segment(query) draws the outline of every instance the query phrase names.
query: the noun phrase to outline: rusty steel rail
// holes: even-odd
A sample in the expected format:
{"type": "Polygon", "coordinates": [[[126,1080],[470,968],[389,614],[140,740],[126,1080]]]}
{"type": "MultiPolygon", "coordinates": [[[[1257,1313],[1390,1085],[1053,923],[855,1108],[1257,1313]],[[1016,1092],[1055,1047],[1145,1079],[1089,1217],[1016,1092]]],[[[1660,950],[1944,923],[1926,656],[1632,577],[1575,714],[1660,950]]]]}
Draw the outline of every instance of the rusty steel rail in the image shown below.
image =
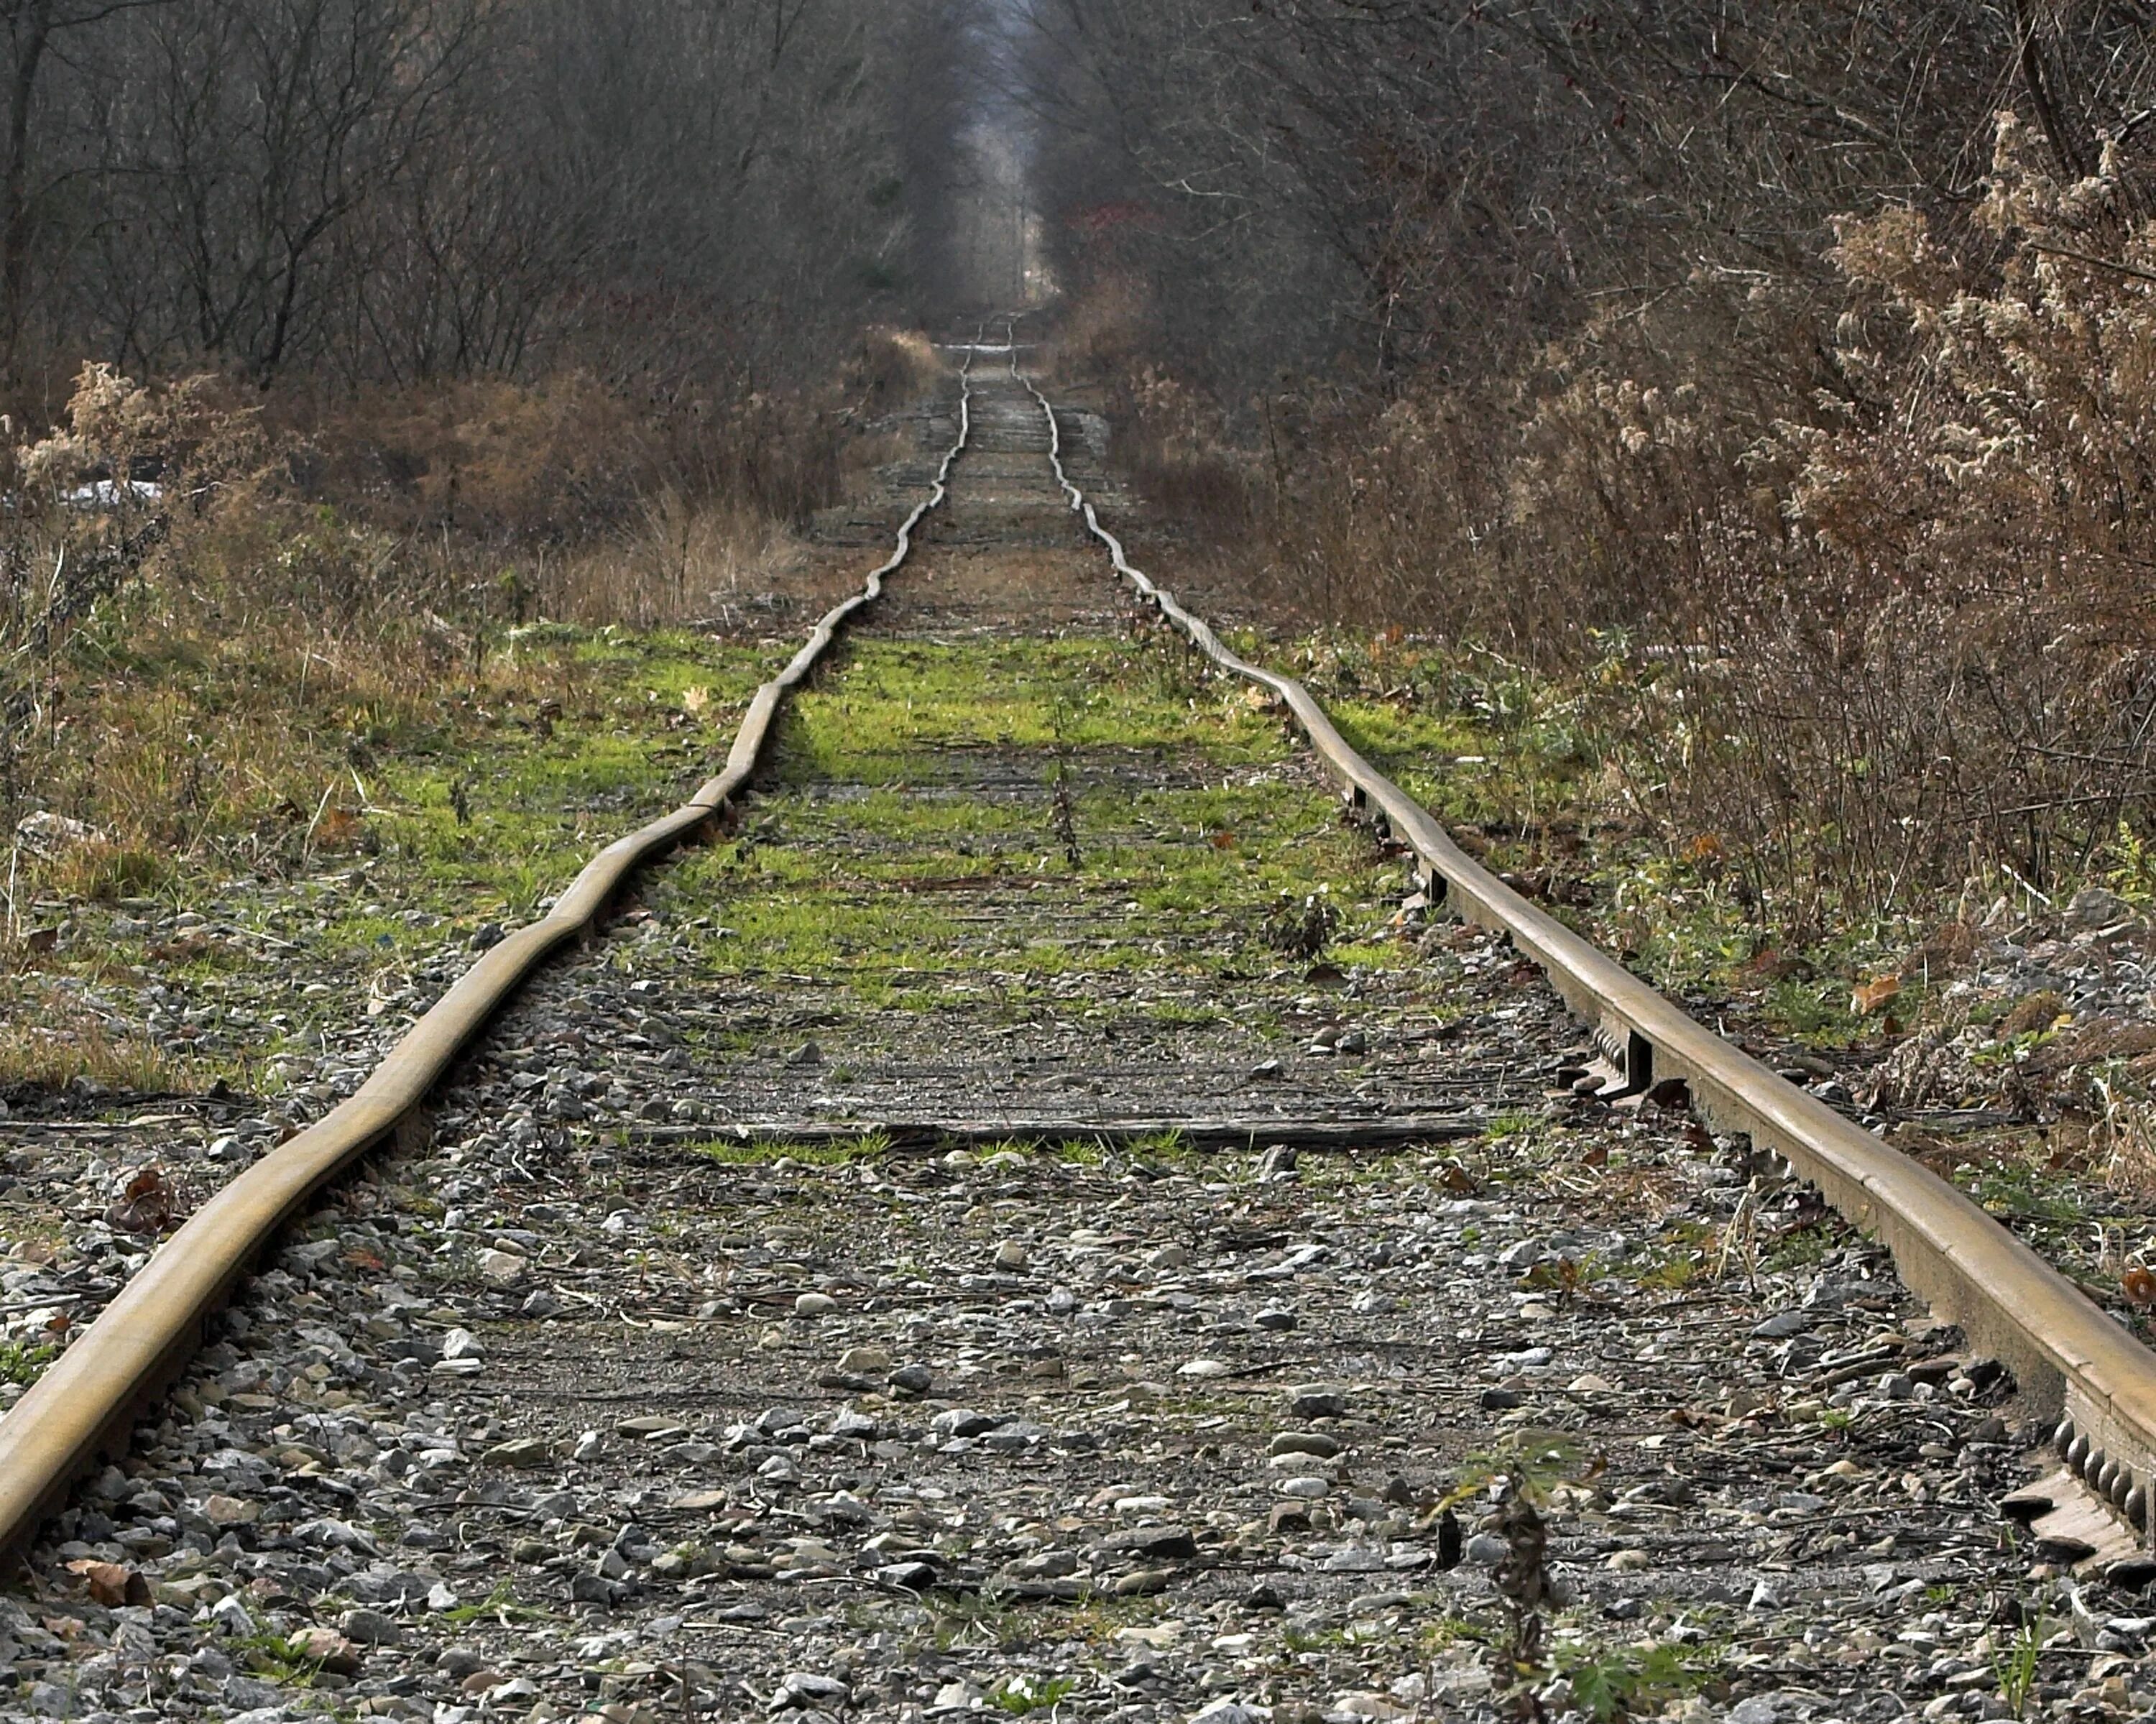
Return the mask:
{"type": "Polygon", "coordinates": [[[906,562],[916,527],[946,500],[952,469],[970,440],[973,349],[961,367],[958,429],[929,490],[899,526],[894,554],[867,576],[862,589],[826,613],[783,671],[756,690],[721,770],[674,812],[609,844],[590,860],[542,919],[516,930],[483,955],[401,1039],[354,1095],[226,1184],[171,1236],[13,1408],[0,1419],[0,1551],[20,1550],[77,1478],[102,1455],[120,1452],[140,1408],[167,1384],[200,1345],[203,1327],[263,1248],[326,1184],[372,1151],[424,1135],[424,1102],[460,1052],[552,954],[588,933],[634,871],[685,842],[712,835],[721,813],[757,769],[782,703],[808,675],[849,619],[881,595],[883,580],[906,562]]]}
{"type": "Polygon", "coordinates": [[[1045,395],[1019,371],[1014,350],[1010,370],[1031,393],[1049,422],[1051,463],[1071,508],[1109,553],[1116,571],[1214,664],[1269,690],[1291,711],[1316,752],[1342,782],[1347,800],[1414,851],[1428,896],[1464,919],[1504,933],[1538,966],[1623,1071],[1623,1085],[1610,1095],[1639,1094],[1660,1078],[1684,1079],[1696,1108],[1712,1122],[1778,1154],[1853,1224],[1888,1246],[1903,1281],[1980,1348],[2009,1364],[2033,1408],[2056,1422],[2052,1444],[2077,1475],[2156,1547],[2156,1516],[2149,1513],[2156,1462],[2156,1358],[2047,1262],[1952,1185],[1716,1035],[1604,953],[1510,889],[1461,850],[1432,816],[1358,753],[1299,681],[1247,662],[1137,567],[1064,469],[1057,416],[1045,395]]]}

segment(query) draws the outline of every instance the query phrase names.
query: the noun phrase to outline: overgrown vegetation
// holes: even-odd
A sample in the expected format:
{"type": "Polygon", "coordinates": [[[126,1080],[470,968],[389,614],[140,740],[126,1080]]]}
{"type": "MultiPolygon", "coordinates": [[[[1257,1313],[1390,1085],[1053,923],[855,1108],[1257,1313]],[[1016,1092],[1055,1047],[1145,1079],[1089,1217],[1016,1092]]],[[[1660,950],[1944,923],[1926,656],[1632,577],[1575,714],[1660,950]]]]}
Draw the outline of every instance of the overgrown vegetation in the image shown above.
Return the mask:
{"type": "Polygon", "coordinates": [[[2056,893],[2140,855],[2156,772],[2156,660],[2144,597],[2152,305],[2150,59],[2145,21],[2122,7],[1577,5],[1565,0],[1389,7],[1058,0],[1034,7],[1028,52],[1046,112],[1041,171],[1059,264],[1075,301],[1060,331],[1064,363],[1115,395],[1123,459],[1156,500],[1199,522],[1229,582],[1255,565],[1264,595],[1314,618],[1482,644],[1558,692],[1606,793],[1678,863],[1712,865],[1753,928],[1779,941],[1934,902],[1975,877],[2056,893]]]}
{"type": "MultiPolygon", "coordinates": [[[[679,629],[517,620],[539,602],[512,578],[471,581],[466,540],[441,549],[295,501],[279,484],[275,440],[246,403],[208,380],[153,391],[93,368],[62,432],[14,454],[22,488],[3,548],[11,579],[0,593],[0,829],[8,839],[0,890],[0,972],[9,979],[0,1083],[55,1088],[80,1079],[121,1093],[203,1087],[218,1077],[247,1090],[275,1087],[275,1045],[242,1050],[152,1041],[83,991],[150,969],[186,986],[254,971],[295,939],[362,961],[357,983],[391,983],[421,948],[530,916],[602,841],[673,803],[708,771],[735,715],[773,661],[760,644],[679,629]],[[147,447],[160,449],[167,478],[158,497],[126,492],[95,511],[70,505],[69,491],[147,447]],[[215,902],[235,878],[274,887],[234,925],[215,902]],[[183,911],[201,926],[151,937],[147,917],[183,911]]],[[[620,572],[591,589],[591,608],[638,614],[685,609],[675,592],[620,572]]]]}
{"type": "MultiPolygon", "coordinates": [[[[1319,890],[1327,906],[1313,939],[1296,945],[1302,962],[1325,952],[1335,962],[1403,962],[1413,956],[1391,919],[1402,874],[1373,858],[1365,836],[1341,823],[1325,794],[1283,767],[1293,754],[1279,726],[1225,683],[1199,680],[1174,644],[1074,634],[1052,639],[986,639],[955,644],[864,638],[850,644],[842,666],[789,706],[781,732],[778,769],[790,783],[848,786],[843,795],[803,801],[788,816],[783,844],[769,843],[760,824],[680,861],[673,878],[685,892],[723,892],[726,926],[705,936],[705,961],[721,976],[809,972],[840,980],[855,1008],[928,1010],[989,988],[1019,1017],[1086,975],[1141,972],[1205,983],[1281,966],[1274,926],[1281,903],[1319,890]],[[1129,931],[1115,941],[1070,938],[1045,911],[1069,894],[1122,905],[1129,931]],[[1132,749],[1166,753],[1184,764],[1189,781],[1132,793],[1110,770],[1116,755],[1132,749]],[[937,779],[983,750],[993,752],[1009,792],[984,797],[937,794],[937,779]],[[978,893],[1024,895],[1025,908],[983,915],[978,893]]],[[[1146,1000],[1144,1027],[1168,1032],[1210,1021],[1216,1008],[1209,991],[1146,1000]]]]}
{"type": "MultiPolygon", "coordinates": [[[[670,727],[699,731],[753,685],[753,652],[720,659],[661,631],[634,640],[598,634],[588,625],[707,616],[734,578],[693,546],[666,567],[642,563],[626,541],[487,562],[470,537],[411,535],[303,502],[285,482],[285,445],[252,406],[208,377],[152,390],[95,366],[85,371],[62,429],[10,454],[19,487],[0,562],[0,820],[16,839],[8,887],[13,933],[23,931],[22,899],[44,889],[89,898],[155,896],[189,858],[213,849],[236,865],[285,871],[317,857],[379,848],[372,819],[395,803],[396,767],[443,726],[520,732],[542,746],[597,717],[602,680],[624,660],[657,657],[670,666],[636,697],[665,703],[670,727]],[[95,475],[127,469],[154,449],[166,477],[156,492],[112,488],[95,475]]],[[[642,739],[585,738],[584,794],[618,790],[642,739]]],[[[434,788],[459,829],[504,787],[465,781],[434,788]]],[[[909,387],[924,386],[934,367],[916,343],[909,387]]],[[[540,750],[514,770],[543,772],[559,747],[540,750]]]]}
{"type": "Polygon", "coordinates": [[[0,1383],[26,1386],[34,1383],[58,1353],[58,1347],[51,1345],[34,1345],[17,1341],[0,1341],[0,1383]]]}
{"type": "MultiPolygon", "coordinates": [[[[281,884],[388,859],[471,887],[487,911],[524,916],[558,883],[593,821],[685,781],[703,728],[726,720],[752,654],[700,668],[675,624],[754,638],[785,627],[829,576],[798,529],[896,450],[888,418],[937,384],[942,363],[910,318],[950,294],[949,208],[965,116],[954,95],[971,0],[756,0],[735,7],[488,6],[465,0],[160,0],[155,4],[32,6],[0,33],[11,117],[0,151],[0,972],[31,972],[0,1039],[0,1081],[153,1090],[208,1074],[121,1033],[82,985],[126,978],[139,959],[178,976],[245,962],[215,928],[143,952],[127,923],[201,902],[216,879],[249,875],[281,884]],[[112,906],[102,974],[84,958],[83,905],[112,906]]],[[[409,947],[418,910],[372,895],[340,930],[377,961],[409,947]]]]}

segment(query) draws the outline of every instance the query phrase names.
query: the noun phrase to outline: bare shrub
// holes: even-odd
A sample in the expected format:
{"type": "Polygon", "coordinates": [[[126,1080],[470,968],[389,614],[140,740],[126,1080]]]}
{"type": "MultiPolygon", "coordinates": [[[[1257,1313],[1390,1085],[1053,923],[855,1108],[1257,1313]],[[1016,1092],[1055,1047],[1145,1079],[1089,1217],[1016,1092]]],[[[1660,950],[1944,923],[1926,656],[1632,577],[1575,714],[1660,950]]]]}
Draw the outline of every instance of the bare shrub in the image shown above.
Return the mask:
{"type": "Polygon", "coordinates": [[[639,522],[619,534],[537,561],[536,606],[543,615],[565,621],[588,623],[621,623],[642,627],[711,618],[745,594],[768,590],[794,557],[798,544],[783,524],[767,516],[721,504],[693,505],[672,491],[646,500],[639,522]]]}
{"type": "Polygon", "coordinates": [[[2122,830],[2139,829],[2156,793],[2156,627],[2145,603],[2156,532],[2143,502],[2156,485],[2156,231],[2107,172],[2061,182],[2028,129],[2006,115],[1971,242],[1898,205],[1835,223],[1836,298],[1764,279],[1736,300],[1710,280],[1653,310],[1598,316],[1512,380],[1418,378],[1379,407],[1310,389],[1252,403],[1235,424],[1141,368],[1122,397],[1138,428],[1122,457],[1148,492],[1199,520],[1239,565],[1258,562],[1269,594],[1326,622],[1389,625],[1491,644],[1587,689],[1585,723],[1676,854],[1708,845],[1755,909],[1811,930],[1845,910],[1887,911],[1990,869],[2046,889],[2098,866],[2122,830]]]}

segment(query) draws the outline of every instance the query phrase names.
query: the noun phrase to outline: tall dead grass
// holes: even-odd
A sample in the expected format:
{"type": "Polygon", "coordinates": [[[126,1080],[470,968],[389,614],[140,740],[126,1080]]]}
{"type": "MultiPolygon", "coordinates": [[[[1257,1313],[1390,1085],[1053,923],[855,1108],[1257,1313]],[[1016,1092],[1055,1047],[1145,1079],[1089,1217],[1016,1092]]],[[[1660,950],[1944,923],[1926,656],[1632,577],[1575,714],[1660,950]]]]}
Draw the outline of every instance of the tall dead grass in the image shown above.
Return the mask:
{"type": "Polygon", "coordinates": [[[1845,287],[1832,303],[1799,283],[1706,281],[1655,305],[1610,312],[1521,376],[1471,388],[1423,382],[1373,409],[1300,397],[1239,405],[1235,438],[1142,375],[1123,405],[1142,420],[1140,480],[1260,554],[1270,598],[1330,622],[1391,624],[1489,644],[1581,684],[1602,748],[1675,849],[1721,857],[1766,912],[1810,928],[2002,869],[2042,890],[2076,880],[2147,826],[2156,788],[2156,225],[2133,216],[2109,174],[2061,184],[2012,116],[2001,116],[1989,192],[1968,231],[1943,234],[1913,211],[1892,208],[1839,222],[1830,259],[1845,287]]]}
{"type": "Polygon", "coordinates": [[[818,399],[625,403],[574,377],[529,387],[492,381],[303,408],[201,377],[152,388],[90,365],[56,432],[0,454],[16,503],[0,532],[0,850],[14,850],[3,939],[20,926],[17,902],[43,890],[112,897],[157,890],[176,859],[217,845],[234,866],[286,870],[337,841],[336,782],[362,784],[373,754],[444,720],[445,701],[475,709],[532,674],[501,650],[514,626],[541,619],[643,626],[708,619],[766,586],[799,554],[797,524],[838,497],[855,465],[887,448],[865,425],[929,387],[942,368],[927,341],[907,331],[872,331],[818,399]],[[23,818],[40,810],[84,823],[91,835],[47,856],[8,844],[23,818]]]}

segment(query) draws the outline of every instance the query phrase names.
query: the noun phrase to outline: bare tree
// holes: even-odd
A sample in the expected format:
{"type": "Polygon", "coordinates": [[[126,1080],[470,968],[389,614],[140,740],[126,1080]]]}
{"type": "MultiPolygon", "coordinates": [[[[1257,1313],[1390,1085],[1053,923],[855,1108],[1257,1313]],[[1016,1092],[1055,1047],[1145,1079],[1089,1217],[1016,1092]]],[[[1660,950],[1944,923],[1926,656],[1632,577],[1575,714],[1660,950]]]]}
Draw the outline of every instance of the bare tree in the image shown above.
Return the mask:
{"type": "Polygon", "coordinates": [[[264,386],[295,367],[361,382],[578,364],[657,398],[706,393],[720,373],[740,388],[824,361],[834,335],[934,276],[968,97],[961,73],[979,0],[654,0],[631,8],[602,0],[0,0],[0,76],[12,76],[8,155],[0,165],[0,357],[14,351],[32,304],[46,308],[42,352],[90,350],[146,369],[226,362],[264,386]]]}

